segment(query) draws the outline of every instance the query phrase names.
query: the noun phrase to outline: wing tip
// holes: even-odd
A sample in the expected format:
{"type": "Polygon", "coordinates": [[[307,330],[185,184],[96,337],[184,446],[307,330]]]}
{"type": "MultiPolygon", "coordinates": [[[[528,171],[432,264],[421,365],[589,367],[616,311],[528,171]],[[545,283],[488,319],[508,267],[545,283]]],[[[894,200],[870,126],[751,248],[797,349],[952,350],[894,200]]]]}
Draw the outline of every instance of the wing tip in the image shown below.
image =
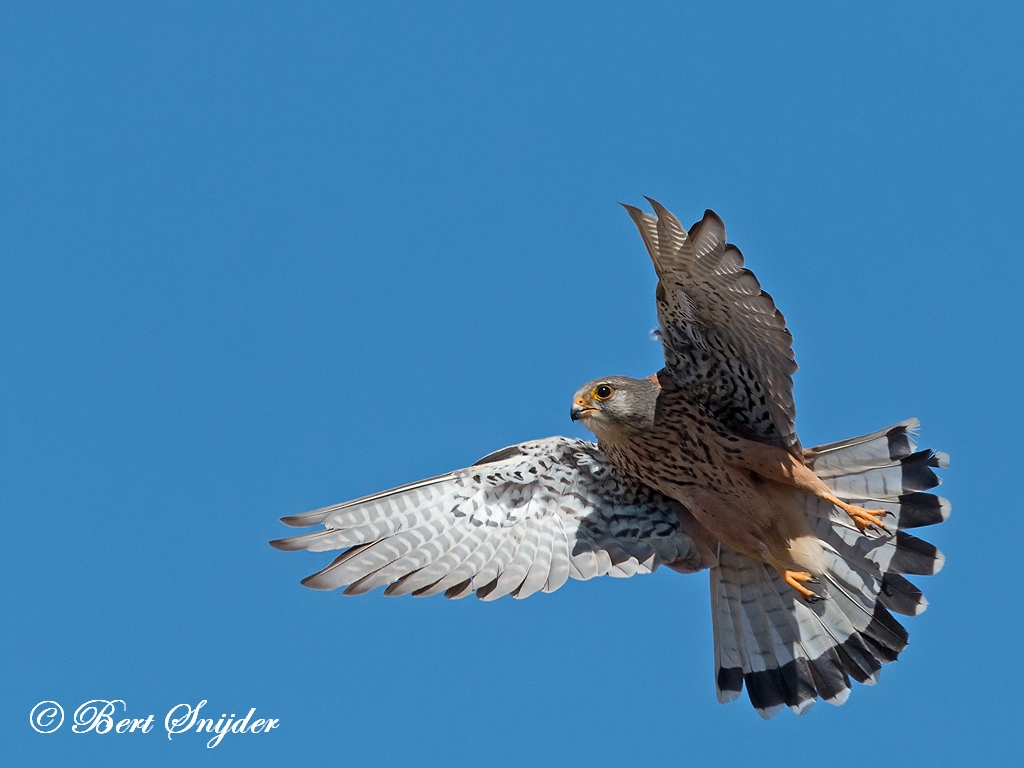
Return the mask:
{"type": "Polygon", "coordinates": [[[341,585],[331,583],[325,578],[323,572],[319,572],[303,578],[299,584],[310,589],[321,591],[332,591],[341,585]]]}
{"type": "Polygon", "coordinates": [[[708,220],[712,220],[716,221],[721,225],[724,233],[725,226],[724,221],[720,215],[712,209],[708,208],[709,209],[705,209],[702,221],[708,220]]]}
{"type": "Polygon", "coordinates": [[[676,218],[666,207],[656,200],[650,197],[644,196],[660,219],[664,217],[670,220],[675,220],[676,218]]]}
{"type": "Polygon", "coordinates": [[[280,521],[287,526],[297,528],[308,527],[322,523],[327,518],[329,511],[336,507],[326,507],[303,513],[281,517],[280,521]]]}

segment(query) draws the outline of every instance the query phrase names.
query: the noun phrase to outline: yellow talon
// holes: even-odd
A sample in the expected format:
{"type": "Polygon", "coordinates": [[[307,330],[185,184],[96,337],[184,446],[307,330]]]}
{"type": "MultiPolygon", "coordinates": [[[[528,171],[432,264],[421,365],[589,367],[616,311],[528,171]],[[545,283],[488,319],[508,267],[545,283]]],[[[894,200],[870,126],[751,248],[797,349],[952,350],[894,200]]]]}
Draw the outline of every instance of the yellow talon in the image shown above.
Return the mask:
{"type": "Polygon", "coordinates": [[[884,518],[888,513],[883,510],[870,510],[860,507],[852,505],[844,504],[843,508],[851,518],[855,524],[862,533],[870,528],[874,528],[885,531],[884,518]]]}
{"type": "Polygon", "coordinates": [[[779,570],[780,574],[789,586],[791,586],[806,602],[815,602],[821,599],[821,597],[806,587],[802,583],[813,579],[812,574],[802,571],[779,570]]]}

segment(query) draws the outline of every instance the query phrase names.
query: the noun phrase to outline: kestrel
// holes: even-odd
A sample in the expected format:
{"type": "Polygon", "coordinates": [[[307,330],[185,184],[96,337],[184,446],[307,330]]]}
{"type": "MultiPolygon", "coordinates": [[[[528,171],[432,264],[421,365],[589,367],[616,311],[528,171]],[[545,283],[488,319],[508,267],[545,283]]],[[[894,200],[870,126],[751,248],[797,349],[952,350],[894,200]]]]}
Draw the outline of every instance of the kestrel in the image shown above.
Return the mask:
{"type": "Polygon", "coordinates": [[[568,580],[650,573],[662,565],[684,574],[710,569],[717,694],[721,703],[736,699],[744,687],[760,716],[770,718],[786,707],[803,714],[818,697],[836,706],[847,700],[853,680],[874,685],[882,664],[894,661],[907,644],[907,633],[891,612],[916,616],[928,605],[919,589],[903,576],[936,574],[945,560],[938,549],[904,531],[945,521],[949,502],[926,491],[940,484],[932,468],[949,466],[946,454],[915,448],[916,419],[840,442],[803,450],[795,432],[792,375],[797,368],[785,319],[726,237],[723,221],[711,210],[687,232],[670,212],[651,199],[656,216],[627,205],[658,274],[656,301],[666,368],[643,380],[611,375],[586,384],[574,394],[570,415],[595,434],[597,444],[558,436],[520,444],[487,455],[470,467],[348,502],[281,519],[287,526],[323,528],[270,543],[281,550],[345,550],[327,567],[302,581],[310,588],[358,594],[383,586],[387,595],[496,598],[555,591],[568,580]]]}

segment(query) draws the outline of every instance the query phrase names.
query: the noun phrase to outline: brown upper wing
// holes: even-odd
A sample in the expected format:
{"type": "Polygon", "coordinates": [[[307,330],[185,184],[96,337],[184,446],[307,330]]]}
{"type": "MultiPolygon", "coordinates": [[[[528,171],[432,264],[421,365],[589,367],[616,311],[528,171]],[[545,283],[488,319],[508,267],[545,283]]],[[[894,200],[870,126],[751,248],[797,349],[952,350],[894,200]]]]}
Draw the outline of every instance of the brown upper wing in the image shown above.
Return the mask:
{"type": "Polygon", "coordinates": [[[763,291],[753,272],[745,268],[742,253],[727,241],[723,221],[710,209],[687,233],[675,216],[649,197],[656,217],[629,205],[624,206],[640,231],[659,278],[656,299],[667,370],[678,383],[694,392],[716,417],[739,434],[783,447],[797,454],[801,450],[795,430],[795,408],[792,393],[792,375],[797,369],[786,321],[769,294],[763,291]]]}

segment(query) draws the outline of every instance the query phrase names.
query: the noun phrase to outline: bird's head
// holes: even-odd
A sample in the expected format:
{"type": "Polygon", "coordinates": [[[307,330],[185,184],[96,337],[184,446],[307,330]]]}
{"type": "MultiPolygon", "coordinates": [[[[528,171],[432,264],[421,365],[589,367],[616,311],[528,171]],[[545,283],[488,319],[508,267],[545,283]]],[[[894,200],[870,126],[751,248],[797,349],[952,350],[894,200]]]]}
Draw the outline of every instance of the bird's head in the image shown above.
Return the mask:
{"type": "Polygon", "coordinates": [[[623,432],[633,433],[650,427],[653,423],[660,388],[655,377],[639,380],[621,376],[612,376],[593,380],[582,387],[575,393],[570,413],[572,420],[580,422],[600,439],[611,439],[623,432]]]}

